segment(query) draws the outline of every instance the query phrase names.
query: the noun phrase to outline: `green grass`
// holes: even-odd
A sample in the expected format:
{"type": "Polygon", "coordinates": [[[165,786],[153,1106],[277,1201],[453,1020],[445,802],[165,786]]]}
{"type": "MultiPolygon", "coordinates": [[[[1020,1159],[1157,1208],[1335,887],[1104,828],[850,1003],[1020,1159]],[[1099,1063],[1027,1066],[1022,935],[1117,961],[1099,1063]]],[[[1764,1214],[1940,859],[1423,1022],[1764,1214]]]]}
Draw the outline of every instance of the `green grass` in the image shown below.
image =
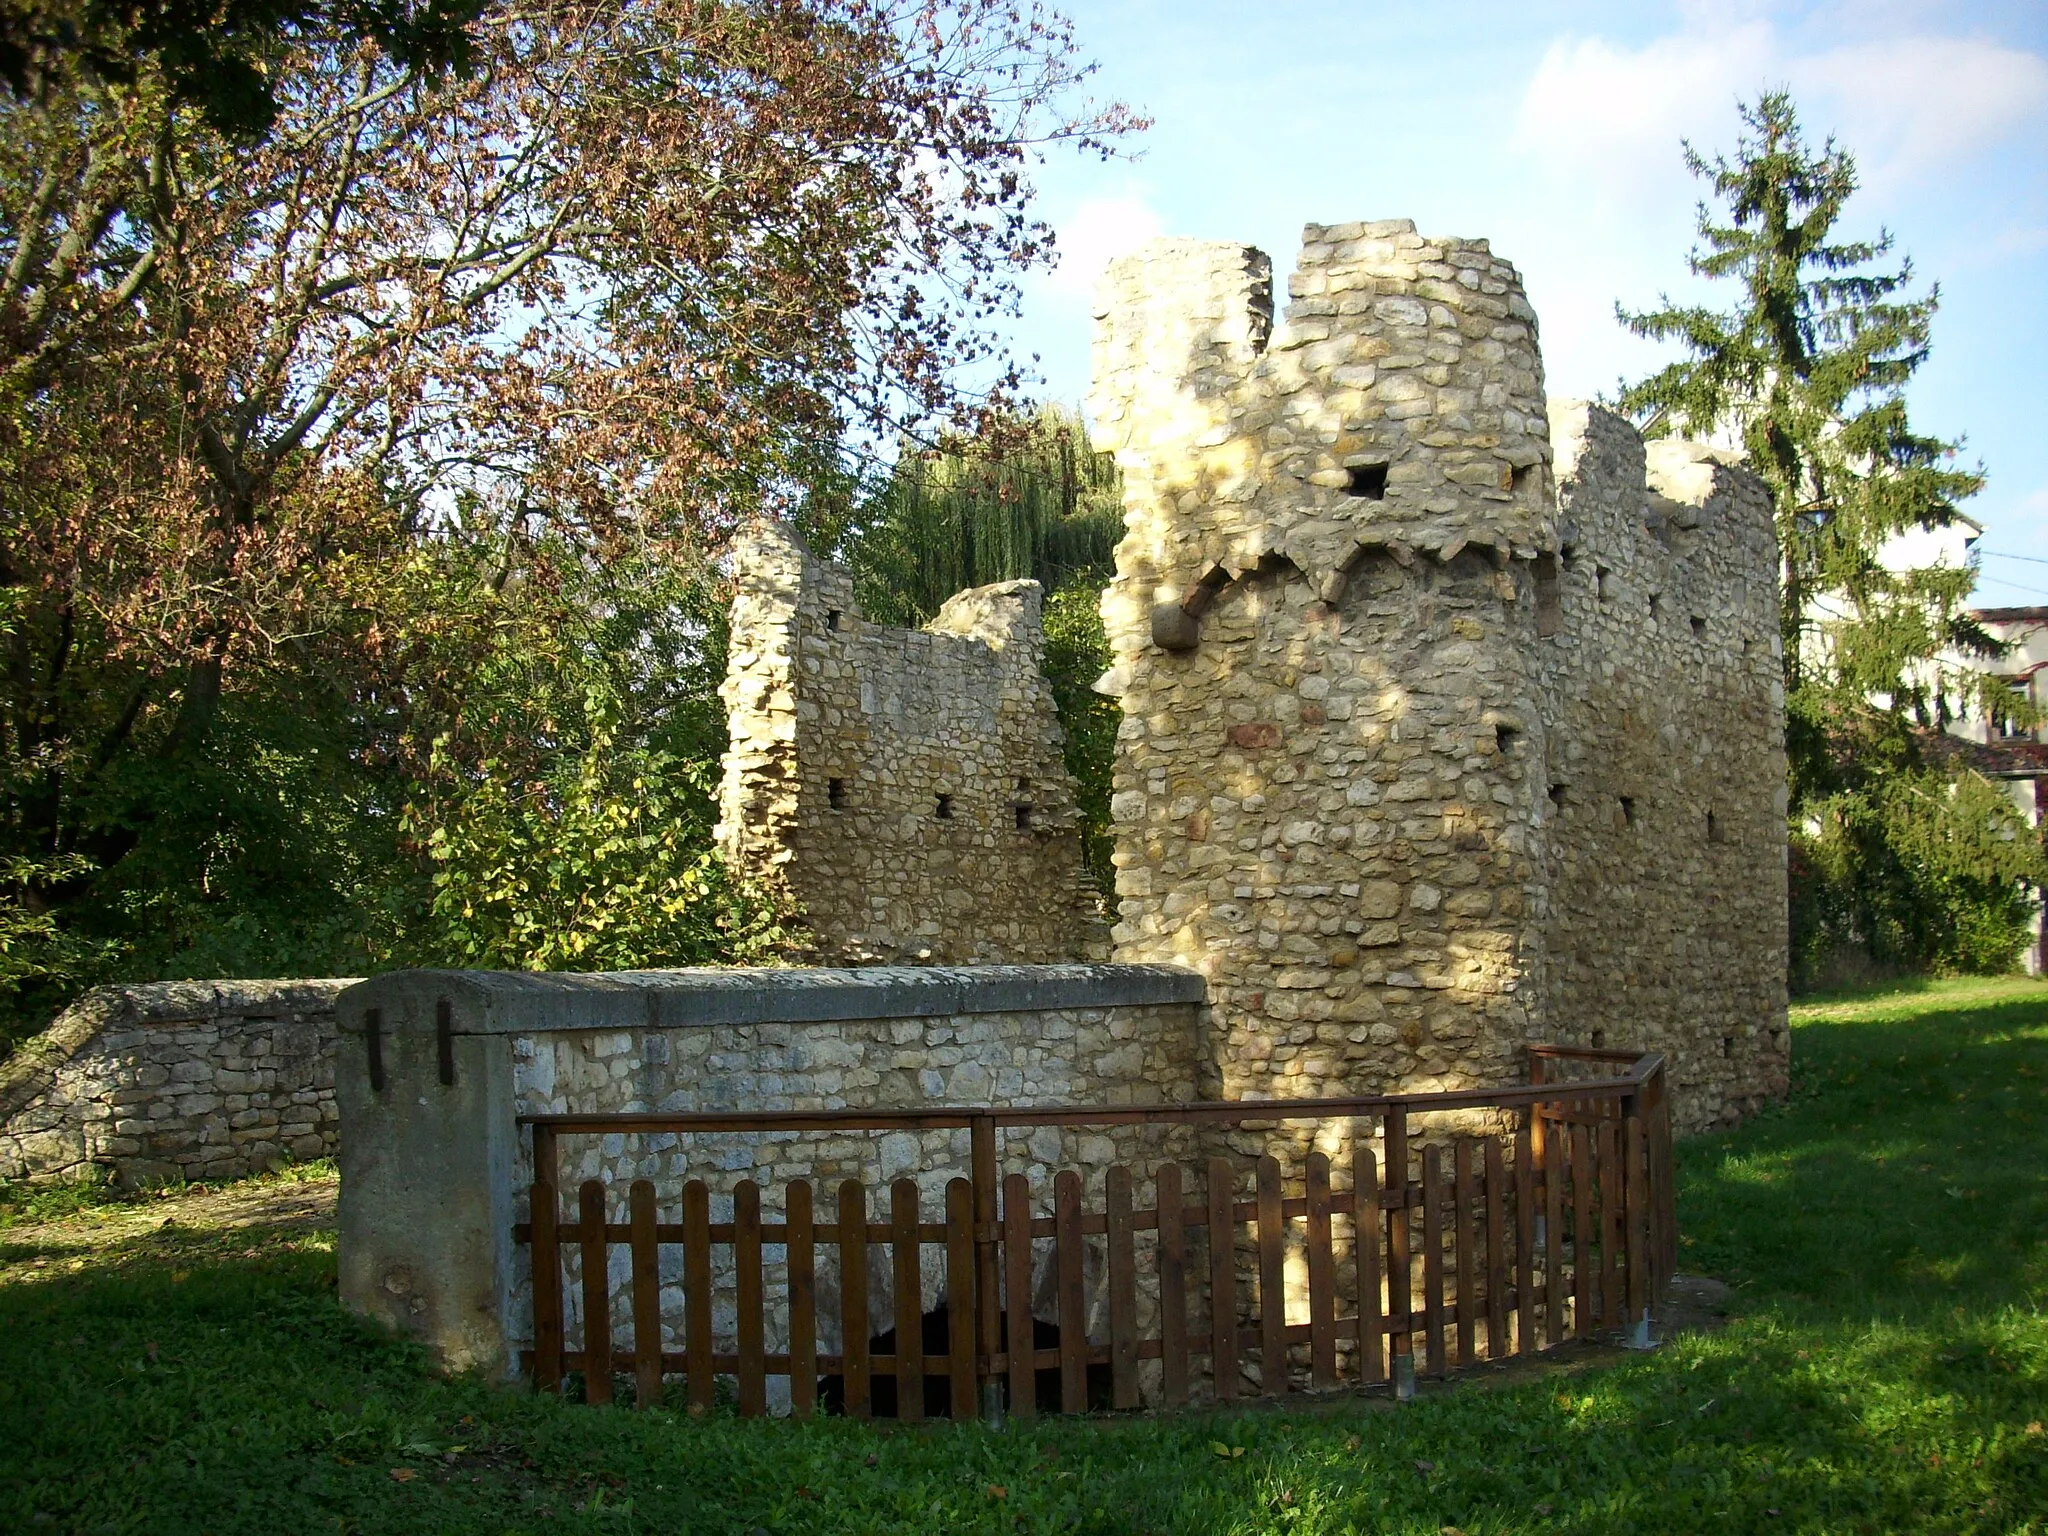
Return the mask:
{"type": "Polygon", "coordinates": [[[596,1410],[429,1375],[415,1350],[379,1337],[337,1308],[330,1233],[302,1230],[126,1233],[83,1265],[0,1237],[0,1525],[5,1531],[298,1532],[1329,1532],[2048,1532],[2048,1060],[2048,986],[2011,981],[1934,984],[1798,1009],[1793,1099],[1736,1132],[1680,1145],[1685,1269],[1729,1280],[1736,1314],[1725,1331],[1683,1338],[1648,1356],[1433,1393],[1398,1411],[1359,1399],[1311,1411],[1057,1422],[992,1434],[977,1426],[890,1430],[596,1410]]]}

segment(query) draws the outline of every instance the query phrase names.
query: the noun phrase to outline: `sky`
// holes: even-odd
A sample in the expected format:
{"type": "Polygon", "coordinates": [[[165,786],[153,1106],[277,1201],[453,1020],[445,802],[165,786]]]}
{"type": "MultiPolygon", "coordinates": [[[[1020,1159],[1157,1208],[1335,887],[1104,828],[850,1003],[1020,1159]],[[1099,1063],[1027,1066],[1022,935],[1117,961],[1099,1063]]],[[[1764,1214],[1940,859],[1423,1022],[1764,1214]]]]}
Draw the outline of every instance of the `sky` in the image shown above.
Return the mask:
{"type": "Polygon", "coordinates": [[[1052,155],[1039,170],[1040,207],[1065,253],[1059,269],[1027,283],[1012,346],[1037,362],[1047,397],[1078,402],[1086,394],[1092,283],[1108,260],[1158,234],[1244,241],[1266,249],[1283,284],[1304,223],[1408,216],[1426,234],[1485,237],[1520,270],[1540,320],[1549,394],[1583,399],[1650,372],[1668,356],[1615,322],[1614,304],[1651,308],[1661,295],[1733,302],[1686,271],[1702,186],[1684,169],[1682,139],[1710,155],[1735,149],[1738,99],[1789,87],[1812,144],[1833,135],[1856,156],[1862,181],[1836,232],[1851,239],[1889,230],[1922,286],[1940,283],[1932,355],[1908,395],[1917,429],[1965,442],[1961,459],[1983,464],[1989,484],[1964,510],[1985,526],[1979,601],[1998,606],[2048,602],[2048,28],[2048,0],[1862,0],[1840,5],[1697,0],[1677,4],[1470,0],[1454,5],[1352,0],[1067,0],[1101,97],[1121,99],[1154,119],[1127,159],[1052,155]]]}

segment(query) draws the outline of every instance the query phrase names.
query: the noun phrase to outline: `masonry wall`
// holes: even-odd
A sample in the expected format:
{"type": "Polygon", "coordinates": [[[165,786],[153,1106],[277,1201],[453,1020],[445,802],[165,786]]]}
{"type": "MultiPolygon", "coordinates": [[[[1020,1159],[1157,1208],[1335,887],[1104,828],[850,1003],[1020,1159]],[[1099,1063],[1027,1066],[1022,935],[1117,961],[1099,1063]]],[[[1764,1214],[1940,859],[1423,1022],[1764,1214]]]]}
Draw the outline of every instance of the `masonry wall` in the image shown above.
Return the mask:
{"type": "Polygon", "coordinates": [[[88,994],[0,1067],[0,1179],[70,1180],[102,1169],[122,1184],[241,1177],[290,1162],[336,1155],[338,1119],[334,1093],[335,999],[349,979],[301,981],[173,982],[99,988],[88,994]]]}
{"type": "Polygon", "coordinates": [[[729,672],[721,693],[730,719],[719,836],[745,868],[779,883],[802,907],[814,958],[828,964],[1050,962],[1101,956],[1106,947],[1094,892],[1084,872],[1074,798],[1052,696],[1040,672],[1043,644],[1037,583],[1009,582],[963,592],[950,600],[924,631],[872,625],[859,613],[849,572],[812,557],[790,529],[766,522],[751,529],[737,544],[729,672]]]}
{"type": "Polygon", "coordinates": [[[1786,1024],[1785,760],[1773,517],[1768,492],[1721,451],[1675,440],[1645,444],[1626,420],[1582,403],[1552,402],[1560,509],[1554,632],[1541,641],[1544,712],[1551,722],[1544,875],[1550,888],[1543,948],[1552,1032],[1557,1039],[1662,1050],[1670,1059],[1680,1124],[1689,1129],[1734,1121],[1787,1090],[1790,1040],[1786,1024]]]}
{"type": "MultiPolygon", "coordinates": [[[[508,1369],[531,1338],[531,1272],[527,1249],[510,1244],[512,1221],[527,1219],[532,1147],[514,1120],[533,1113],[1181,1103],[1196,1099],[1207,1047],[1199,977],[1157,967],[1073,966],[623,972],[593,977],[420,972],[379,976],[343,998],[340,1070],[345,1125],[341,1218],[342,1292],[348,1304],[427,1340],[450,1362],[508,1369]],[[435,1035],[441,1002],[449,1004],[454,1082],[439,1078],[435,1035]],[[369,1085],[364,1027],[374,1011],[386,1085],[369,1085]],[[468,1232],[427,1213],[460,1210],[468,1232]]],[[[563,1135],[560,1142],[562,1187],[601,1177],[619,1199],[632,1178],[648,1177],[671,1208],[685,1179],[706,1180],[715,1221],[730,1221],[735,1185],[753,1179],[769,1212],[781,1212],[788,1180],[809,1179],[823,1220],[844,1178],[863,1179],[878,1221],[892,1180],[914,1177],[929,1221],[939,1221],[947,1182],[970,1173],[967,1132],[563,1135]]],[[[1027,1172],[1047,1203],[1054,1168],[1079,1168],[1097,1199],[1106,1168],[1121,1161],[1145,1177],[1163,1158],[1192,1156],[1190,1128],[1127,1126],[1112,1131],[1039,1129],[998,1139],[1002,1171],[1027,1172]]],[[[886,1247],[875,1246],[868,1292],[873,1333],[893,1327],[894,1280],[886,1247]]],[[[840,1344],[837,1259],[823,1256],[816,1284],[821,1348],[840,1344]]],[[[719,1348],[733,1347],[730,1253],[719,1252],[714,1311],[719,1348]]],[[[680,1249],[664,1248],[664,1334],[681,1336],[680,1249]]],[[[942,1255],[931,1249],[921,1279],[924,1311],[945,1302],[942,1255]]],[[[1049,1253],[1035,1288],[1034,1311],[1055,1317],[1049,1253]]],[[[580,1326],[580,1282],[567,1290],[572,1330],[580,1326]]],[[[779,1252],[767,1257],[771,1295],[783,1284],[779,1252]]],[[[1090,1271],[1087,1290],[1099,1314],[1102,1277],[1090,1271]]],[[[613,1307],[624,1342],[630,1307],[613,1307]]]]}
{"type": "Polygon", "coordinates": [[[1229,1097],[1423,1089],[1515,1080],[1527,1041],[1550,1036],[1663,1046],[1674,1058],[1679,1124],[1697,1128],[1784,1090],[1782,706],[1775,689],[1775,573],[1762,488],[1697,448],[1661,444],[1650,457],[1628,423],[1577,407],[1546,411],[1534,316],[1514,271],[1481,241],[1432,241],[1391,222],[1308,227],[1282,325],[1271,330],[1270,264],[1247,246],[1164,240],[1110,267],[1099,304],[1092,420],[1125,473],[1127,531],[1103,611],[1117,663],[1098,686],[1123,703],[1116,783],[1119,960],[1183,962],[1211,978],[1221,1093],[1229,1097]]]}

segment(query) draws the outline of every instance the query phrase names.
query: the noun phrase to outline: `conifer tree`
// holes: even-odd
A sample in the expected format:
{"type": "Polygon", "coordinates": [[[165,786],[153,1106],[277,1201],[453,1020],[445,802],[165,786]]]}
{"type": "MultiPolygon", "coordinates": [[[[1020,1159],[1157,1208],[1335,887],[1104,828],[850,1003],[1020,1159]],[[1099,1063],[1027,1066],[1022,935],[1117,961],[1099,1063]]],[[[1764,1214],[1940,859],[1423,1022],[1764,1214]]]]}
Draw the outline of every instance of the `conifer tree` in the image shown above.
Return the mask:
{"type": "Polygon", "coordinates": [[[2039,845],[2002,791],[1924,748],[1956,712],[2016,713],[2003,683],[1958,657],[1993,658],[2003,650],[1966,609],[1976,576],[1969,565],[1892,570],[1879,558],[1887,542],[1909,529],[1947,527],[1984,482],[1980,471],[1956,466],[1957,444],[1912,429],[1904,390],[1927,358],[1939,287],[1914,296],[1910,261],[1887,267],[1893,238],[1839,239],[1834,229],[1858,183],[1854,159],[1829,139],[1816,154],[1805,145],[1790,95],[1771,91],[1740,110],[1746,131],[1731,158],[1684,149],[1689,170],[1707,181],[1721,209],[1701,204],[1692,272],[1741,286],[1732,309],[1672,304],[1618,317],[1640,337],[1682,344],[1687,355],[1619,393],[1620,407],[1646,421],[1646,432],[1736,441],[1773,496],[1780,553],[1793,873],[1793,968],[1809,975],[1847,942],[1882,962],[1936,970],[2006,969],[2028,936],[2028,890],[2048,878],[2039,845]]]}
{"type": "Polygon", "coordinates": [[[1692,272],[1741,284],[1742,298],[1732,310],[1672,304],[1619,317],[1638,336],[1682,343],[1689,355],[1620,392],[1621,408],[1652,420],[1651,431],[1702,437],[1733,434],[1773,493],[1782,560],[1784,667],[1793,738],[1795,795],[1822,787],[1826,722],[1871,704],[1926,725],[1944,723],[1952,710],[1990,705],[1982,673],[1942,665],[1944,652],[1996,653],[1996,646],[1966,612],[1975,572],[1963,566],[1890,571],[1877,558],[1886,541],[1911,527],[1945,527],[1983,483],[1981,472],[1956,467],[1957,444],[1915,431],[1909,422],[1904,389],[1927,357],[1939,286],[1913,297],[1911,261],[1883,270],[1893,239],[1840,240],[1834,229],[1858,181],[1854,159],[1829,139],[1817,155],[1806,148],[1790,96],[1775,91],[1740,109],[1747,132],[1732,159],[1685,150],[1688,168],[1708,182],[1726,214],[1701,206],[1692,272]]]}

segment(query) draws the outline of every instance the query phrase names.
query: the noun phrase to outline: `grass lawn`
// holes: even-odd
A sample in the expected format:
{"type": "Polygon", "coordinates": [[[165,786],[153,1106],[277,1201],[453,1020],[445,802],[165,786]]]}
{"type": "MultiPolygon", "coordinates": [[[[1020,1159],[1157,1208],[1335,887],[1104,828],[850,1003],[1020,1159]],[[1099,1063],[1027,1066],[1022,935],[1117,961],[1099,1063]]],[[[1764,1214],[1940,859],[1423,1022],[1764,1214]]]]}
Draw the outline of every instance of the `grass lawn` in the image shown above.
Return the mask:
{"type": "Polygon", "coordinates": [[[1797,1009],[1792,1101],[1733,1133],[1680,1144],[1684,1267],[1734,1286],[1730,1325],[1641,1356],[1585,1355],[1554,1368],[1431,1393],[1399,1410],[1367,1398],[1304,1410],[1044,1423],[995,1435],[975,1426],[899,1430],[596,1410],[427,1374],[417,1353],[352,1321],[335,1304],[332,1234],[317,1217],[245,1227],[181,1220],[173,1199],[0,1229],[0,1531],[204,1532],[1054,1532],[2007,1532],[2048,1532],[2048,985],[2006,981],[1937,984],[1819,1002],[1797,1009]]]}

